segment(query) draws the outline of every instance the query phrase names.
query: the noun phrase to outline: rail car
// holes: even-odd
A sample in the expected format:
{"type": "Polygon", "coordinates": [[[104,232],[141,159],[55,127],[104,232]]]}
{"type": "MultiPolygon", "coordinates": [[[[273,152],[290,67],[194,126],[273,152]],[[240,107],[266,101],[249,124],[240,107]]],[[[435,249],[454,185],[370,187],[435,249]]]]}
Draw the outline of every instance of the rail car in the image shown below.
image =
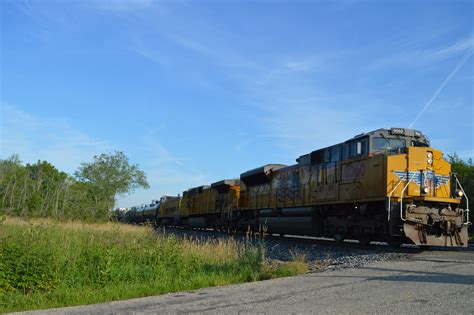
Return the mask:
{"type": "Polygon", "coordinates": [[[264,231],[268,233],[329,237],[339,241],[346,239],[355,239],[364,245],[374,241],[386,241],[394,247],[408,242],[421,246],[468,246],[469,201],[456,175],[451,172],[451,165],[443,159],[442,152],[431,147],[428,138],[419,131],[405,128],[391,128],[372,131],[358,135],[344,142],[310,152],[297,158],[295,165],[270,164],[253,169],[241,174],[239,179],[224,180],[207,186],[200,186],[185,191],[182,196],[162,198],[154,220],[155,224],[200,228],[264,231]],[[466,198],[466,210],[460,207],[461,198],[466,198]]]}
{"type": "Polygon", "coordinates": [[[138,223],[151,222],[155,222],[159,215],[160,201],[153,200],[151,204],[145,204],[139,207],[133,207],[127,211],[125,213],[122,219],[123,222],[130,223],[138,223]]]}

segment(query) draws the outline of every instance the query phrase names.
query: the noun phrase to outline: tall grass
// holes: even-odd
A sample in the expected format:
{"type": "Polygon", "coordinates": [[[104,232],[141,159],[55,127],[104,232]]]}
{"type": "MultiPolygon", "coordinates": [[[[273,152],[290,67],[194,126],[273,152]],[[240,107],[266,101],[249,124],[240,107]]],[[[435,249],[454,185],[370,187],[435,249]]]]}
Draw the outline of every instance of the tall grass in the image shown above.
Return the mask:
{"type": "Polygon", "coordinates": [[[251,281],[300,273],[303,270],[291,266],[281,265],[274,267],[265,262],[263,247],[230,240],[201,241],[181,239],[171,236],[153,233],[152,228],[121,225],[109,223],[104,224],[61,223],[45,220],[26,221],[14,218],[7,218],[0,226],[0,312],[16,311],[92,303],[158,294],[169,292],[251,281]]]}

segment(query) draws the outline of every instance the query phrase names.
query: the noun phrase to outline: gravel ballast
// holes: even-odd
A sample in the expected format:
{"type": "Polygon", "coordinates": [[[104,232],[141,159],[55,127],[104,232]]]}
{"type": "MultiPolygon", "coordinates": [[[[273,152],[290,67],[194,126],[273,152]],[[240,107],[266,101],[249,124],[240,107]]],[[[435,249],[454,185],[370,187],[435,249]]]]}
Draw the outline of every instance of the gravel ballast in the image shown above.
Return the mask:
{"type": "MultiPolygon", "coordinates": [[[[388,246],[384,243],[378,243],[372,244],[367,247],[362,247],[355,241],[346,241],[342,243],[337,243],[332,240],[308,237],[288,236],[283,237],[277,236],[264,236],[263,243],[265,247],[267,259],[278,261],[287,261],[303,259],[308,263],[311,271],[316,271],[324,269],[347,268],[352,268],[362,266],[369,263],[382,261],[404,259],[413,254],[419,253],[421,250],[413,246],[405,246],[396,249],[388,246]]],[[[216,239],[224,239],[233,238],[240,241],[245,242],[250,240],[249,238],[241,234],[231,236],[225,233],[221,233],[210,230],[192,230],[177,228],[162,228],[157,228],[157,232],[172,235],[206,241],[216,239]]],[[[258,237],[253,237],[250,241],[257,243],[262,242],[258,237]]]]}

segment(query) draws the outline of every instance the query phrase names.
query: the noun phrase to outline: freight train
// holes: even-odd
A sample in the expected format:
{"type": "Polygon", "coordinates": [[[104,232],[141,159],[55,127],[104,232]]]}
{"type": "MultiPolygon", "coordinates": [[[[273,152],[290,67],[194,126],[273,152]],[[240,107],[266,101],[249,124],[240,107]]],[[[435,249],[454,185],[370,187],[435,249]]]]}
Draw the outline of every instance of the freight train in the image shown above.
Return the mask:
{"type": "Polygon", "coordinates": [[[289,235],[300,235],[332,238],[339,242],[345,239],[354,239],[365,245],[373,241],[384,241],[393,246],[409,243],[421,246],[468,246],[469,201],[456,175],[451,172],[451,165],[443,159],[442,152],[431,147],[429,139],[419,131],[405,128],[391,128],[362,133],[344,142],[316,150],[298,157],[295,165],[269,164],[242,173],[238,179],[228,179],[186,190],[181,196],[166,196],[139,211],[135,210],[125,215],[131,221],[142,222],[147,220],[157,225],[208,229],[240,231],[258,231],[272,234],[289,235]],[[462,198],[467,199],[465,210],[460,207],[462,198]]]}

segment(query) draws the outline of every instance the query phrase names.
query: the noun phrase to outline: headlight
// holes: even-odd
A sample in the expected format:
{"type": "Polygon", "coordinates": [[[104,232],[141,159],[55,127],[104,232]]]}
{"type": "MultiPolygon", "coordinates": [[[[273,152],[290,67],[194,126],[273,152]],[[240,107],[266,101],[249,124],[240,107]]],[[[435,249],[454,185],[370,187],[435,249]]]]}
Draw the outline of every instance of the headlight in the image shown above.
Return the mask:
{"type": "Polygon", "coordinates": [[[433,161],[433,153],[429,151],[427,153],[427,163],[428,165],[432,165],[433,161]]]}
{"type": "Polygon", "coordinates": [[[422,194],[428,194],[429,190],[429,188],[425,186],[421,189],[422,194]]]}
{"type": "Polygon", "coordinates": [[[456,197],[460,197],[459,198],[463,197],[463,193],[462,190],[458,189],[455,193],[456,197]]]}

